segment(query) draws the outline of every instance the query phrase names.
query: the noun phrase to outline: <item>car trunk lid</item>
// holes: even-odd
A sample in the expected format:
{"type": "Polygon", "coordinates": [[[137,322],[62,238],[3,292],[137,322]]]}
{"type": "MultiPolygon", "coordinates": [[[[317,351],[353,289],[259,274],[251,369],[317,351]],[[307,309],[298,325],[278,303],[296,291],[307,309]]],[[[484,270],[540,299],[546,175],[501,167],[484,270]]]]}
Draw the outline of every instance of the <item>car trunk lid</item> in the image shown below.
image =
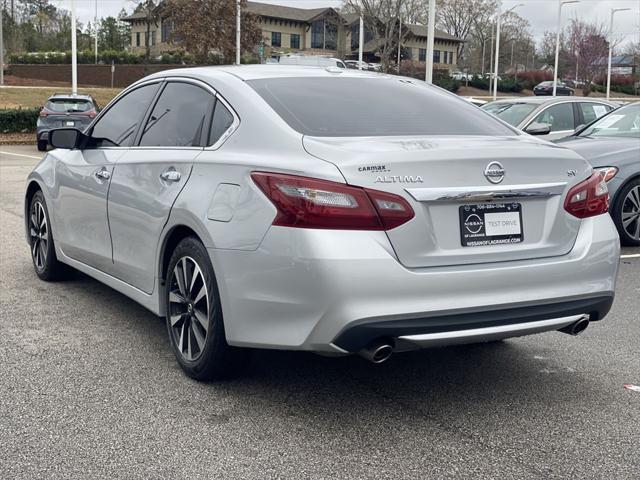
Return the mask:
{"type": "Polygon", "coordinates": [[[564,211],[563,202],[569,188],[590,175],[591,167],[576,154],[541,141],[520,136],[504,137],[483,137],[477,136],[329,138],[308,136],[303,139],[304,148],[312,155],[335,164],[349,184],[398,194],[408,200],[415,212],[415,219],[386,233],[401,263],[410,268],[455,265],[518,260],[562,255],[569,252],[574,244],[581,221],[564,211]],[[491,235],[489,243],[484,243],[487,235],[491,235]]]}

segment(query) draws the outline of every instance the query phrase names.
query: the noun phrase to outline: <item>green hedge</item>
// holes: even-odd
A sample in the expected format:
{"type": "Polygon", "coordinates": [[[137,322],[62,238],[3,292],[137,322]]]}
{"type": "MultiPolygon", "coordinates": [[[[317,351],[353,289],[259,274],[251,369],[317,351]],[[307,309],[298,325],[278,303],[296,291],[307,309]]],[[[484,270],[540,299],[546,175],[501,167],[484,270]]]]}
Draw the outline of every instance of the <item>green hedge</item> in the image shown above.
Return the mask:
{"type": "Polygon", "coordinates": [[[40,109],[36,108],[34,109],[0,109],[0,133],[30,132],[35,131],[40,109]]]}
{"type": "MultiPolygon", "coordinates": [[[[71,51],[65,52],[40,52],[13,54],[9,55],[9,63],[16,64],[71,64],[71,51]]],[[[98,63],[109,64],[141,64],[145,63],[145,57],[144,53],[135,53],[123,51],[118,51],[108,50],[99,52],[98,59],[98,63]]],[[[158,64],[194,64],[194,59],[193,55],[180,51],[174,51],[151,57],[147,63],[158,64]]],[[[85,50],[77,52],[77,62],[80,64],[93,64],[95,61],[95,56],[93,50],[85,50]]]]}
{"type": "MultiPolygon", "coordinates": [[[[512,77],[507,77],[498,81],[497,90],[503,92],[510,92],[517,93],[523,91],[523,85],[512,77]]],[[[469,85],[477,88],[485,90],[489,90],[489,79],[481,76],[475,76],[469,81],[469,85]]]]}

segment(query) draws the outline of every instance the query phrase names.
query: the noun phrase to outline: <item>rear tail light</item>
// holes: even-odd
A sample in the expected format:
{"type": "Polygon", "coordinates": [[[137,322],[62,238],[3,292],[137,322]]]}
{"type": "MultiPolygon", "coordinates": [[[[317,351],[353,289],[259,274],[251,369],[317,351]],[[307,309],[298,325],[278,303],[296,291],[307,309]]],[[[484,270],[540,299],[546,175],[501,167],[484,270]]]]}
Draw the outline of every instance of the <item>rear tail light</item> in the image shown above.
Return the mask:
{"type": "Polygon", "coordinates": [[[91,118],[95,118],[97,116],[97,112],[95,110],[91,110],[88,112],[88,116],[91,118]]]}
{"type": "Polygon", "coordinates": [[[262,172],[253,172],[251,176],[253,180],[275,206],[278,212],[272,225],[304,228],[359,230],[388,230],[398,227],[414,217],[414,211],[405,199],[394,194],[352,186],[330,181],[290,175],[262,172]]]}
{"type": "Polygon", "coordinates": [[[616,167],[601,167],[596,169],[599,171],[604,181],[608,183],[609,181],[613,179],[618,172],[618,168],[616,167]]]}
{"type": "Polygon", "coordinates": [[[592,176],[580,183],[570,189],[564,203],[564,207],[567,212],[579,218],[585,218],[607,213],[609,206],[609,194],[607,185],[600,171],[595,171],[592,176]]]}
{"type": "Polygon", "coordinates": [[[46,117],[48,116],[48,112],[44,109],[43,108],[40,112],[40,117],[46,117]]]}

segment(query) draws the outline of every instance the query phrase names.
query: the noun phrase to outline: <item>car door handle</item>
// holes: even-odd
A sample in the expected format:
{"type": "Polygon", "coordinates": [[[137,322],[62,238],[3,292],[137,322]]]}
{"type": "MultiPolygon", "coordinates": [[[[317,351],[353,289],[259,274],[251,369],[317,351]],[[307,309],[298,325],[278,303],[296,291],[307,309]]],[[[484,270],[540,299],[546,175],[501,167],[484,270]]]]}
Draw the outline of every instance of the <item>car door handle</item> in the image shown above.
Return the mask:
{"type": "Polygon", "coordinates": [[[178,182],[181,178],[181,173],[173,168],[166,170],[160,174],[160,178],[165,181],[170,182],[178,182]]]}
{"type": "Polygon", "coordinates": [[[99,179],[100,180],[109,180],[111,176],[111,173],[104,167],[102,167],[102,168],[94,173],[95,177],[99,179]]]}

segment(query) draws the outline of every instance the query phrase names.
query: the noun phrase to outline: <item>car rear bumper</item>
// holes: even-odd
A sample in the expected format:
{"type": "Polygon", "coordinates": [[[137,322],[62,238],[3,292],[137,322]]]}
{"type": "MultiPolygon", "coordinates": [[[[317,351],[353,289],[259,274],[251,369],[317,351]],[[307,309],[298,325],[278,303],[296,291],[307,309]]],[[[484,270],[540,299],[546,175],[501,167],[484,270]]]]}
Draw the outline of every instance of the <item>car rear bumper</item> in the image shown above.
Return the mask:
{"type": "MultiPolygon", "coordinates": [[[[558,329],[584,314],[592,314],[592,320],[600,320],[608,311],[612,302],[619,259],[619,245],[617,233],[608,215],[601,215],[583,221],[572,252],[563,256],[475,265],[408,269],[398,262],[385,234],[380,232],[336,231],[272,227],[257,250],[251,251],[209,249],[219,283],[227,338],[230,344],[240,346],[337,352],[353,352],[380,336],[403,341],[402,337],[432,335],[446,337],[446,343],[464,343],[474,336],[470,331],[484,328],[503,329],[501,338],[558,329]]],[[[435,342],[413,340],[416,346],[435,342]]]]}

